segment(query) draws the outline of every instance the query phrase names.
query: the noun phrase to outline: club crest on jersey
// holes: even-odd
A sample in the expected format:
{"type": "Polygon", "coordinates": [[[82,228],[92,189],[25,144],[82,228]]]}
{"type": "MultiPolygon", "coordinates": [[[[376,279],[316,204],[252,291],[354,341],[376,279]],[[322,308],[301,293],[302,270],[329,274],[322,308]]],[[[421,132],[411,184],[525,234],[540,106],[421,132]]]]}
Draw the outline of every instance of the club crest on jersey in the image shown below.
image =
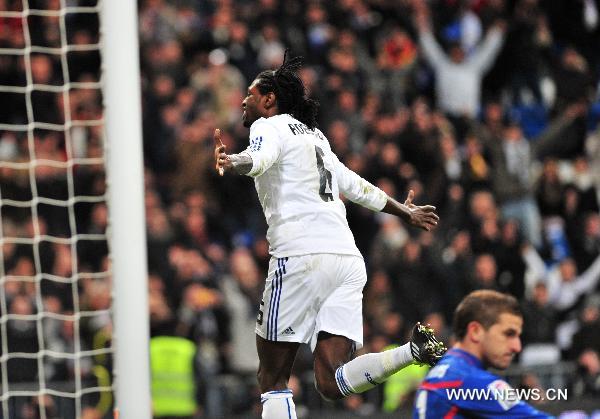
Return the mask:
{"type": "Polygon", "coordinates": [[[255,152],[260,150],[262,145],[263,137],[261,136],[255,138],[250,140],[249,150],[250,148],[250,150],[255,152]]]}
{"type": "Polygon", "coordinates": [[[502,408],[506,411],[510,409],[519,403],[519,399],[515,393],[513,388],[504,380],[495,380],[488,385],[488,389],[494,394],[494,399],[499,403],[502,408]]]}

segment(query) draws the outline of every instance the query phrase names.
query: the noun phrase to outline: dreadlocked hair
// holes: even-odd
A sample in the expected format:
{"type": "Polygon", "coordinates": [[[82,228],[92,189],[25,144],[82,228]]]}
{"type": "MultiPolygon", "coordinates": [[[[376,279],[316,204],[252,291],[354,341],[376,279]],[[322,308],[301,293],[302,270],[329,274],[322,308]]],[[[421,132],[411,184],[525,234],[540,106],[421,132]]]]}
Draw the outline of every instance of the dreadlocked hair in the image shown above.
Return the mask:
{"type": "Polygon", "coordinates": [[[288,59],[288,50],[286,49],[282,65],[277,70],[269,70],[261,72],[257,77],[258,82],[257,87],[261,94],[267,94],[269,91],[275,93],[278,109],[280,113],[287,113],[306,125],[311,129],[316,128],[317,124],[316,119],[319,103],[316,101],[307,97],[305,87],[301,79],[297,73],[302,65],[303,57],[296,57],[288,59]]]}

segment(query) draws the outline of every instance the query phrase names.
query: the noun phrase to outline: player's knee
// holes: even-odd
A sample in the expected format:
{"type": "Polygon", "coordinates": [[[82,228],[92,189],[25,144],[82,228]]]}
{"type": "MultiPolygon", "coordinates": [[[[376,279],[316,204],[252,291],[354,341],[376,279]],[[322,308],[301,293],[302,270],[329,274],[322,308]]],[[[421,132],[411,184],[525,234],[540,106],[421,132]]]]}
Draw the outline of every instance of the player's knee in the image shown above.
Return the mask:
{"type": "Polygon", "coordinates": [[[344,397],[340,391],[335,380],[333,376],[325,376],[322,374],[315,374],[315,386],[320,395],[325,399],[329,401],[333,401],[342,399],[344,397]]]}

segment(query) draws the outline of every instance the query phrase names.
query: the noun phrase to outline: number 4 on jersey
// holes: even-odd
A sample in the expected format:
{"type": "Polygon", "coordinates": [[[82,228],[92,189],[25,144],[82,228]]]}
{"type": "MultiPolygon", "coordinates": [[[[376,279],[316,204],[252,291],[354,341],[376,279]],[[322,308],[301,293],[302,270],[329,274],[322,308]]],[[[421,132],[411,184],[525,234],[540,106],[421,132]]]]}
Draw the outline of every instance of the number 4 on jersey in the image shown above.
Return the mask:
{"type": "Polygon", "coordinates": [[[326,202],[333,201],[332,186],[332,176],[330,171],[325,168],[323,160],[324,153],[321,148],[315,145],[316,158],[317,162],[317,166],[319,174],[320,182],[319,194],[322,200],[326,202]]]}

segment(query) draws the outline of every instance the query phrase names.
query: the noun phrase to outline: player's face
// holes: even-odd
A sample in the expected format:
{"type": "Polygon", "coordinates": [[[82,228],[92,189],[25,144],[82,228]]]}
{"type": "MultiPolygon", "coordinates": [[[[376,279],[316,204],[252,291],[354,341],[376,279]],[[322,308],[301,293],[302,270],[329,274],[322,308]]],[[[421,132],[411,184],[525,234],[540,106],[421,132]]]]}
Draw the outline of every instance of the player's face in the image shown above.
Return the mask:
{"type": "Polygon", "coordinates": [[[484,333],[482,341],[482,360],[485,365],[493,367],[497,369],[506,369],[510,364],[517,353],[522,349],[520,337],[522,330],[523,321],[521,317],[508,313],[502,313],[499,317],[498,321],[487,330],[484,333]]]}
{"type": "Polygon", "coordinates": [[[257,88],[258,80],[254,80],[248,89],[247,94],[242,103],[243,114],[242,115],[243,125],[246,127],[250,127],[256,120],[265,115],[264,103],[264,97],[257,88]]]}

